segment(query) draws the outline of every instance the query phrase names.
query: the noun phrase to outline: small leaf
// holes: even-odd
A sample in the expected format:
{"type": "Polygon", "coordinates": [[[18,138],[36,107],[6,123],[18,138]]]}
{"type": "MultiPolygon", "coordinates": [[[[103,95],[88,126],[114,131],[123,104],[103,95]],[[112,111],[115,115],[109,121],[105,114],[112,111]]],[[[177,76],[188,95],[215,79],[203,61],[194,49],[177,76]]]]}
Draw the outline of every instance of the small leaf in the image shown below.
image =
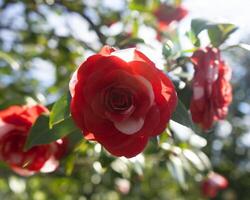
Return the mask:
{"type": "Polygon", "coordinates": [[[207,28],[207,27],[210,23],[209,21],[202,19],[193,19],[191,22],[191,28],[196,37],[198,36],[200,32],[207,28]]]}
{"type": "Polygon", "coordinates": [[[191,30],[187,32],[185,33],[187,34],[185,34],[193,45],[197,47],[201,46],[200,45],[200,41],[196,34],[191,30]]]}
{"type": "Polygon", "coordinates": [[[59,139],[66,136],[67,135],[77,129],[72,120],[70,116],[59,123],[55,124],[51,130],[49,127],[49,116],[45,115],[41,115],[36,121],[34,125],[32,127],[29,133],[24,149],[27,150],[37,145],[46,144],[50,143],[59,139]]]}
{"type": "MultiPolygon", "coordinates": [[[[191,23],[191,29],[195,35],[198,41],[199,40],[198,36],[203,30],[207,30],[208,31],[208,35],[213,46],[217,47],[221,45],[229,36],[231,34],[238,29],[237,28],[235,25],[228,23],[217,23],[211,22],[207,20],[201,19],[193,19],[191,23]]],[[[189,37],[193,37],[189,32],[189,37]]]]}
{"type": "Polygon", "coordinates": [[[149,12],[153,9],[154,5],[155,4],[153,0],[130,0],[129,7],[130,10],[135,10],[143,12],[149,12]]]}
{"type": "Polygon", "coordinates": [[[70,116],[70,108],[69,110],[70,104],[70,95],[69,93],[64,95],[53,105],[51,112],[50,113],[49,125],[51,129],[55,124],[56,124],[62,121],[70,116]]]}
{"type": "Polygon", "coordinates": [[[71,175],[74,169],[75,161],[77,157],[77,154],[73,153],[75,154],[72,154],[68,156],[67,157],[65,161],[65,163],[66,175],[69,176],[71,175]]]}
{"type": "Polygon", "coordinates": [[[134,45],[138,44],[139,43],[144,43],[144,40],[140,38],[128,38],[126,39],[121,41],[118,45],[120,48],[128,47],[134,45]]]}
{"type": "Polygon", "coordinates": [[[0,51],[0,59],[2,59],[6,61],[8,64],[9,62],[10,67],[14,70],[18,70],[20,67],[18,63],[10,56],[6,53],[2,51],[0,51]]]}
{"type": "Polygon", "coordinates": [[[193,123],[191,119],[190,115],[184,104],[179,100],[178,103],[177,107],[175,111],[172,116],[172,120],[173,120],[181,124],[191,128],[192,130],[193,128],[193,123]]]}
{"type": "Polygon", "coordinates": [[[214,25],[210,27],[212,28],[208,28],[208,34],[211,42],[213,46],[217,47],[221,45],[229,36],[231,34],[237,30],[237,26],[236,28],[233,24],[217,24],[219,25],[214,25]]]}

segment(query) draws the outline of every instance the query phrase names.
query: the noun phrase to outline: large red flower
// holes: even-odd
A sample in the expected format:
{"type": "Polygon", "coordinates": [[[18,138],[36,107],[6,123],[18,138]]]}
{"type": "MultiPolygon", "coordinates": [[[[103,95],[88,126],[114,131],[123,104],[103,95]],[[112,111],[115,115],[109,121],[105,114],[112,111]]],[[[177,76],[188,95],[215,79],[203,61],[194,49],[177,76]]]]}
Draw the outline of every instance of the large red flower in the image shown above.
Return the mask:
{"type": "Polygon", "coordinates": [[[228,184],[228,183],[227,179],[219,174],[213,172],[208,175],[208,176],[204,181],[203,179],[201,186],[202,194],[207,197],[213,198],[217,195],[218,191],[223,189],[227,188],[228,184]]]}
{"type": "Polygon", "coordinates": [[[70,89],[72,97],[71,106],[72,117],[83,132],[86,139],[96,141],[100,143],[112,154],[116,156],[121,156],[132,157],[144,150],[149,138],[161,134],[164,130],[176,106],[177,98],[174,86],[167,76],[161,71],[156,68],[153,62],[142,53],[135,48],[120,50],[116,50],[110,47],[105,46],[100,53],[90,57],[84,62],[80,66],[73,76],[70,83],[70,89]]]}
{"type": "Polygon", "coordinates": [[[231,70],[227,64],[221,59],[220,52],[217,48],[207,47],[208,48],[198,50],[194,53],[191,59],[194,65],[195,72],[192,85],[193,93],[190,109],[191,111],[193,121],[200,124],[204,130],[211,128],[213,122],[221,119],[225,118],[228,112],[228,107],[232,100],[232,89],[229,81],[231,77],[231,70]]]}
{"type": "Polygon", "coordinates": [[[172,22],[177,22],[182,20],[188,13],[188,11],[182,6],[174,6],[170,5],[163,3],[165,4],[160,4],[158,8],[154,11],[154,14],[157,19],[158,23],[158,28],[162,31],[168,27],[172,22]]]}
{"type": "Polygon", "coordinates": [[[53,171],[57,168],[59,164],[59,160],[65,152],[66,142],[65,140],[59,140],[50,144],[37,146],[32,148],[27,151],[23,150],[26,139],[27,139],[28,133],[32,125],[40,114],[48,111],[46,108],[40,105],[36,105],[34,106],[12,106],[5,110],[0,111],[0,159],[5,162],[10,166],[12,170],[21,175],[26,176],[31,175],[39,171],[44,172],[49,172],[53,171]]]}

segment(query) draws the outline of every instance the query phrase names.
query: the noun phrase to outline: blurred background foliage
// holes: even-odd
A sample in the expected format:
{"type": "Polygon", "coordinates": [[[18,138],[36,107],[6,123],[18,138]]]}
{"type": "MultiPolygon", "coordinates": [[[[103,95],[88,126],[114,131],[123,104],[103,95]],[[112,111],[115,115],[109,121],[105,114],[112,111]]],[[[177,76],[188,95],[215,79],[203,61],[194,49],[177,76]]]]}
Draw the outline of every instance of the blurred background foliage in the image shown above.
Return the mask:
{"type": "MultiPolygon", "coordinates": [[[[211,133],[199,133],[202,137],[185,128],[181,127],[185,134],[179,136],[175,125],[170,126],[174,138],[165,133],[158,140],[152,140],[143,154],[131,159],[115,158],[104,152],[99,144],[91,143],[85,141],[75,142],[68,154],[62,161],[60,167],[56,172],[49,174],[40,174],[25,178],[12,173],[2,162],[0,172],[0,199],[7,200],[24,200],[28,199],[43,200],[47,199],[76,200],[116,200],[120,199],[137,200],[145,199],[154,200],[162,199],[167,200],[192,200],[207,199],[201,195],[200,184],[203,178],[211,168],[207,155],[210,159],[214,170],[227,178],[230,183],[227,189],[220,192],[215,199],[236,200],[248,200],[250,196],[250,91],[250,72],[249,68],[250,58],[249,53],[243,50],[225,48],[225,54],[234,71],[232,81],[234,89],[234,99],[228,119],[219,122],[211,133]]],[[[155,31],[157,27],[156,19],[153,13],[160,1],[155,0],[106,1],[96,0],[79,0],[75,1],[65,0],[26,0],[20,1],[0,0],[0,110],[14,104],[24,104],[34,100],[49,106],[68,90],[68,83],[73,72],[80,63],[88,56],[98,51],[105,43],[120,48],[137,46],[150,48],[163,53],[163,58],[166,67],[183,64],[189,69],[185,60],[186,53],[190,55],[191,50],[183,51],[181,42],[178,33],[178,25],[160,33],[161,39],[157,38],[160,34],[155,31]],[[168,59],[170,54],[175,55],[168,59]],[[146,38],[149,34],[151,38],[146,38]]],[[[191,94],[185,84],[190,84],[190,79],[187,73],[182,73],[175,82],[179,88],[187,88],[179,91],[181,98],[185,105],[189,104],[186,98],[191,94]]],[[[178,6],[182,1],[174,0],[168,2],[178,6]]],[[[78,141],[80,135],[74,135],[72,140],[78,141]]],[[[158,56],[153,54],[157,61],[158,56]]],[[[250,42],[246,36],[245,41],[250,42]]]]}

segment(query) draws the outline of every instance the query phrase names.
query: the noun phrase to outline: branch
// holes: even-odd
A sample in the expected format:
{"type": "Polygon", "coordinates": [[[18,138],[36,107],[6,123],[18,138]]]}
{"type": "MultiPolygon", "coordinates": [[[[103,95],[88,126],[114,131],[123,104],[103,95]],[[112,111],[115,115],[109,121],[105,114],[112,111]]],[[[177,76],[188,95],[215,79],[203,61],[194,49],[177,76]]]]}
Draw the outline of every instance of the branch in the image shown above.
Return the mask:
{"type": "Polygon", "coordinates": [[[77,13],[81,16],[88,22],[91,27],[95,32],[99,39],[103,46],[104,45],[106,44],[106,40],[105,37],[100,31],[97,25],[95,25],[93,21],[85,14],[82,12],[83,13],[77,12],[71,9],[62,3],[61,5],[63,5],[65,9],[69,12],[73,13],[77,13]]]}
{"type": "Polygon", "coordinates": [[[100,32],[98,28],[88,16],[83,13],[81,14],[80,14],[90,25],[91,27],[96,33],[99,38],[101,43],[104,45],[106,44],[104,35],[100,32]]]}

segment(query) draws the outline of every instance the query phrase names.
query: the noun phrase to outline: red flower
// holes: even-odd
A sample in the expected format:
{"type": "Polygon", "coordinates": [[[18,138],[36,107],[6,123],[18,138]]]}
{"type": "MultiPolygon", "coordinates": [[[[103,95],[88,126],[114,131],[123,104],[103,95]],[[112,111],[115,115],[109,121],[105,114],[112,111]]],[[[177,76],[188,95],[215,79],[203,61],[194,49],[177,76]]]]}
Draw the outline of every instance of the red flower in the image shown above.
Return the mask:
{"type": "Polygon", "coordinates": [[[164,130],[176,106],[177,100],[176,92],[172,83],[165,74],[156,68],[153,62],[142,53],[134,48],[121,50],[116,50],[110,47],[104,46],[100,53],[90,57],[84,62],[80,66],[73,76],[70,83],[70,89],[72,97],[71,106],[72,117],[83,132],[86,139],[96,141],[100,143],[112,154],[116,156],[121,156],[132,157],[140,153],[145,147],[149,138],[161,134],[164,130]]]}
{"type": "Polygon", "coordinates": [[[46,108],[40,105],[30,107],[26,106],[12,106],[5,110],[0,111],[0,159],[5,162],[10,166],[12,170],[21,175],[26,176],[31,175],[39,171],[44,172],[49,172],[53,171],[58,167],[59,163],[58,159],[65,153],[65,148],[66,140],[59,140],[50,144],[37,146],[32,148],[25,152],[23,149],[26,140],[30,129],[32,125],[40,114],[48,111],[46,108]]]}
{"type": "Polygon", "coordinates": [[[214,198],[217,194],[219,190],[227,188],[228,184],[228,182],[226,178],[216,173],[210,173],[206,179],[204,180],[203,181],[201,185],[202,194],[207,197],[214,198]]]}
{"type": "Polygon", "coordinates": [[[191,111],[193,121],[200,124],[204,130],[208,129],[212,126],[213,122],[221,119],[225,118],[228,112],[228,107],[232,100],[232,89],[229,81],[231,77],[231,71],[227,64],[221,59],[220,52],[217,48],[208,47],[207,48],[198,50],[194,53],[191,59],[194,65],[195,72],[192,85],[193,93],[190,109],[191,111]]]}
{"type": "Polygon", "coordinates": [[[161,4],[154,12],[154,14],[158,21],[158,25],[159,29],[163,31],[165,29],[173,22],[180,21],[188,14],[188,12],[184,7],[180,6],[176,7],[171,5],[163,4],[161,4]]]}

